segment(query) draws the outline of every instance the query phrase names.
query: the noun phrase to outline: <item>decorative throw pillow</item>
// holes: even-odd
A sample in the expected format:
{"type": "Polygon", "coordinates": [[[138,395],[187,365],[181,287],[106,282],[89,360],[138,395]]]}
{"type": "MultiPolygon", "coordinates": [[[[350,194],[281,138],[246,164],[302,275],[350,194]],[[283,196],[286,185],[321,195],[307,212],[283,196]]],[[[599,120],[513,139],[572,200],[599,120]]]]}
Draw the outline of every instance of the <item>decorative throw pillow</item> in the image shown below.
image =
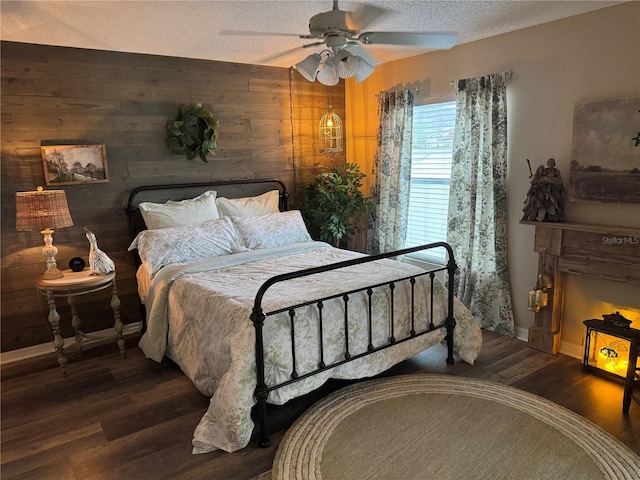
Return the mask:
{"type": "Polygon", "coordinates": [[[143,202],[138,205],[146,225],[148,229],[155,229],[173,227],[196,224],[208,221],[216,220],[220,217],[216,203],[216,191],[210,190],[194,198],[180,201],[169,201],[163,204],[148,202],[143,202]]]}
{"type": "Polygon", "coordinates": [[[138,249],[139,255],[151,278],[164,266],[176,263],[189,263],[220,256],[246,251],[247,249],[242,246],[232,223],[228,216],[213,221],[197,224],[143,231],[138,234],[130,246],[129,250],[138,249]]]}
{"type": "Polygon", "coordinates": [[[268,248],[303,242],[312,241],[311,237],[302,218],[300,211],[296,210],[275,213],[254,217],[231,217],[232,221],[242,245],[251,250],[255,249],[268,248]]]}
{"type": "Polygon", "coordinates": [[[262,215],[279,212],[279,190],[272,190],[261,195],[250,197],[244,197],[235,199],[231,199],[223,197],[219,197],[216,201],[220,215],[243,217],[249,217],[262,215]]]}

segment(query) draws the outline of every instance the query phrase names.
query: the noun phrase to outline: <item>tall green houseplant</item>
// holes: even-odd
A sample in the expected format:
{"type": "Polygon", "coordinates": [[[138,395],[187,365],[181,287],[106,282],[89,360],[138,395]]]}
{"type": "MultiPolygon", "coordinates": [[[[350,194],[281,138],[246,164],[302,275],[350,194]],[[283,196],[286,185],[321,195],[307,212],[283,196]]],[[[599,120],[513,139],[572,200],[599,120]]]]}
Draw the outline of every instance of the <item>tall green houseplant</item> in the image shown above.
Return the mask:
{"type": "Polygon", "coordinates": [[[300,210],[312,233],[321,240],[336,246],[361,229],[358,224],[372,203],[361,193],[362,181],[366,175],[361,172],[358,164],[346,163],[334,166],[330,169],[317,175],[313,183],[305,187],[300,210]]]}

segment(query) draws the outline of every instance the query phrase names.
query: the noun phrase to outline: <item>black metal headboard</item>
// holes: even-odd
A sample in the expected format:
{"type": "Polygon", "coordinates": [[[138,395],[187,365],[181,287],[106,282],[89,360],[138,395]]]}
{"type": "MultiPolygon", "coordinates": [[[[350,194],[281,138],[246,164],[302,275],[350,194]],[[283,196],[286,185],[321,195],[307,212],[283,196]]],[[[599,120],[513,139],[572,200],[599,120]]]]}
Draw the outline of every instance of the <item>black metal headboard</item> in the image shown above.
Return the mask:
{"type": "Polygon", "coordinates": [[[230,180],[193,183],[149,185],[137,187],[130,193],[125,211],[129,219],[130,231],[133,239],[138,232],[145,228],[139,228],[138,222],[143,224],[142,220],[138,218],[139,211],[138,204],[142,202],[138,198],[143,192],[163,190],[172,192],[172,200],[180,200],[185,199],[177,192],[185,192],[196,189],[207,189],[213,187],[228,187],[252,185],[271,184],[277,187],[279,191],[280,203],[280,209],[284,211],[288,210],[288,201],[289,195],[285,183],[278,179],[242,179],[240,180],[230,180]]]}

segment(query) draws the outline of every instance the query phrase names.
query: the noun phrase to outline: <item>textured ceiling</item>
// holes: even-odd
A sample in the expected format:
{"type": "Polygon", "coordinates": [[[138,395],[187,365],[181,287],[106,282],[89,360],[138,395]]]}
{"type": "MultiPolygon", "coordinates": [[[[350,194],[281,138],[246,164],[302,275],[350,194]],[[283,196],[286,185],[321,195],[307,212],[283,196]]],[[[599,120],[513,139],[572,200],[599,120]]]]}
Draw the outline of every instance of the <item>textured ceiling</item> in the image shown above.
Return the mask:
{"type": "MultiPolygon", "coordinates": [[[[320,51],[322,47],[302,49],[302,46],[313,41],[298,38],[299,34],[308,34],[308,20],[315,14],[331,10],[332,0],[288,0],[132,1],[14,1],[2,0],[0,4],[1,20],[1,39],[10,41],[173,56],[285,67],[293,65],[314,51],[320,51]]],[[[366,26],[366,31],[390,31],[413,32],[458,31],[458,44],[465,43],[624,2],[616,1],[461,1],[339,1],[340,10],[354,11],[363,3],[383,8],[385,13],[366,26]]],[[[365,49],[380,63],[415,55],[429,51],[418,47],[383,46],[371,45],[365,49]]]]}

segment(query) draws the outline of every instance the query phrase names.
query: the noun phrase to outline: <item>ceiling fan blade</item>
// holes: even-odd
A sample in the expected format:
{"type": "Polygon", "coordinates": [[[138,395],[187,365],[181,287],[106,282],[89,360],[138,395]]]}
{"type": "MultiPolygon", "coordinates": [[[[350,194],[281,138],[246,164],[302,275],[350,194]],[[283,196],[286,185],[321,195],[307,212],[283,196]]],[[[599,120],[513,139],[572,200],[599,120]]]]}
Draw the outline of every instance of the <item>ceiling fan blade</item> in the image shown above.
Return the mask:
{"type": "Polygon", "coordinates": [[[253,31],[231,30],[222,30],[218,33],[221,35],[227,35],[250,36],[285,36],[300,37],[300,34],[288,33],[269,32],[259,31],[253,31]]]}
{"type": "Polygon", "coordinates": [[[318,41],[320,42],[316,42],[308,44],[303,45],[301,48],[306,48],[318,46],[323,45],[327,42],[324,41],[318,41]]]}
{"type": "Polygon", "coordinates": [[[351,30],[360,31],[369,25],[378,18],[388,13],[391,10],[366,4],[360,4],[358,8],[351,12],[348,12],[347,18],[347,25],[351,30]]]}
{"type": "Polygon", "coordinates": [[[281,57],[288,55],[297,51],[301,49],[303,47],[297,47],[281,52],[277,53],[268,57],[262,58],[258,60],[258,63],[263,64],[268,63],[281,57]]]}
{"type": "Polygon", "coordinates": [[[365,60],[370,64],[374,66],[379,65],[380,61],[366,51],[362,46],[355,42],[349,42],[344,48],[348,49],[351,54],[355,56],[359,56],[365,60]]]}
{"type": "Polygon", "coordinates": [[[448,49],[454,46],[457,40],[457,33],[453,32],[434,32],[430,33],[412,32],[364,32],[356,39],[365,44],[382,44],[401,45],[420,46],[435,49],[448,49]]]}

